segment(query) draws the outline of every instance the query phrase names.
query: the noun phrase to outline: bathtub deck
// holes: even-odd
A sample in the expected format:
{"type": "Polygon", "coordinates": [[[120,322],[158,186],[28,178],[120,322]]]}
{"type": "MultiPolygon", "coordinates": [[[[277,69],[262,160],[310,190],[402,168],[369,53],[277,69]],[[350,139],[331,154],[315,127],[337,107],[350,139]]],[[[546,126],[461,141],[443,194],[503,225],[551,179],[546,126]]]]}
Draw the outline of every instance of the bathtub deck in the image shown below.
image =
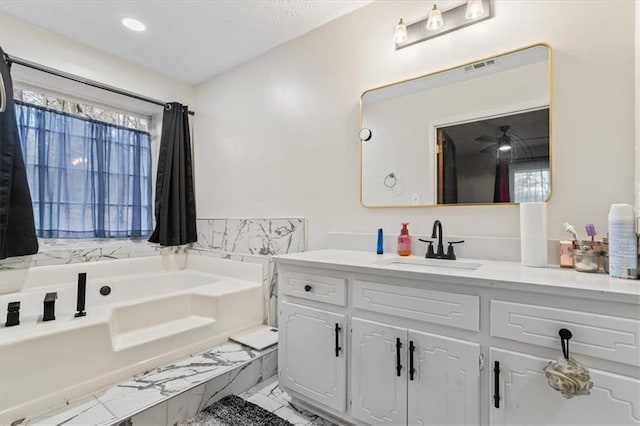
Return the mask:
{"type": "Polygon", "coordinates": [[[77,400],[70,401],[64,406],[32,419],[17,419],[11,424],[20,425],[118,425],[122,423],[129,425],[173,425],[177,422],[191,417],[204,408],[226,395],[240,393],[277,373],[277,347],[268,348],[262,351],[256,351],[236,343],[228,342],[205,352],[193,355],[169,365],[151,370],[77,400]]]}

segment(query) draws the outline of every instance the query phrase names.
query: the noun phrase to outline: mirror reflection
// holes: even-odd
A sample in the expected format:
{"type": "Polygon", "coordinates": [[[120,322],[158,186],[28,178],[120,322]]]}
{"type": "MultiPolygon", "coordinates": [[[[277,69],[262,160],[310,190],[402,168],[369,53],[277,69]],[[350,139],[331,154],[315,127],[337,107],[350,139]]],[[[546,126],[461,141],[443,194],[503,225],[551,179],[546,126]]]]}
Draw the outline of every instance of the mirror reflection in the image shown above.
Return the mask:
{"type": "Polygon", "coordinates": [[[368,207],[389,207],[444,204],[509,203],[546,200],[551,192],[550,155],[549,46],[540,44],[462,65],[455,68],[369,90],[361,96],[361,127],[367,130],[368,140],[361,139],[361,203],[368,207]]]}

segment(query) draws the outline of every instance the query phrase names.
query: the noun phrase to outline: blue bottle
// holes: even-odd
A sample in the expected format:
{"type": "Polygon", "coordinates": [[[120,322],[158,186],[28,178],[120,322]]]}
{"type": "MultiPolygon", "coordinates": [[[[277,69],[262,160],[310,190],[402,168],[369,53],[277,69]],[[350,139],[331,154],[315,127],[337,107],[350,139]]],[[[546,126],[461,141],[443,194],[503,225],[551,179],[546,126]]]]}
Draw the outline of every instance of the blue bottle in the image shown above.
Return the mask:
{"type": "Polygon", "coordinates": [[[381,228],[379,228],[377,234],[377,254],[382,254],[384,253],[383,246],[384,241],[383,238],[383,229],[381,228]]]}

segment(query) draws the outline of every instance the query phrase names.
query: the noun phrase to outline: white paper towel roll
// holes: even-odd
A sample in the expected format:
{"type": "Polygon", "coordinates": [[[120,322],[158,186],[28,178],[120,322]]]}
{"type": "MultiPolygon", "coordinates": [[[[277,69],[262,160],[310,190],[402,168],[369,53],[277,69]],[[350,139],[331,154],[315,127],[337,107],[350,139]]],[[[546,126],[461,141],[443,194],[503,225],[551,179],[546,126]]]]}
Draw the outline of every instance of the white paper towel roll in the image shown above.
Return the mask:
{"type": "Polygon", "coordinates": [[[546,203],[542,202],[533,202],[531,203],[520,203],[520,227],[521,249],[521,262],[524,266],[539,267],[547,267],[547,220],[546,203]]]}

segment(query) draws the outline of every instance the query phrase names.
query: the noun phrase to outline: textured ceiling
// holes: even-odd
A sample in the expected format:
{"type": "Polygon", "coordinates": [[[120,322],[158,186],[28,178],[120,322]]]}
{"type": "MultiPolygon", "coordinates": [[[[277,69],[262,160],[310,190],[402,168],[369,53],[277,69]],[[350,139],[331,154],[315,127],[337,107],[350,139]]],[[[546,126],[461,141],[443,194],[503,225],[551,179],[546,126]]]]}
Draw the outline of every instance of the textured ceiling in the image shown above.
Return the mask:
{"type": "Polygon", "coordinates": [[[372,0],[193,0],[92,0],[88,1],[70,0],[0,0],[0,12],[15,16],[37,26],[51,30],[95,48],[112,54],[187,83],[196,84],[261,54],[268,50],[367,4],[372,0]],[[120,22],[123,17],[135,18],[146,24],[148,30],[138,33],[125,29],[120,22]]]}

